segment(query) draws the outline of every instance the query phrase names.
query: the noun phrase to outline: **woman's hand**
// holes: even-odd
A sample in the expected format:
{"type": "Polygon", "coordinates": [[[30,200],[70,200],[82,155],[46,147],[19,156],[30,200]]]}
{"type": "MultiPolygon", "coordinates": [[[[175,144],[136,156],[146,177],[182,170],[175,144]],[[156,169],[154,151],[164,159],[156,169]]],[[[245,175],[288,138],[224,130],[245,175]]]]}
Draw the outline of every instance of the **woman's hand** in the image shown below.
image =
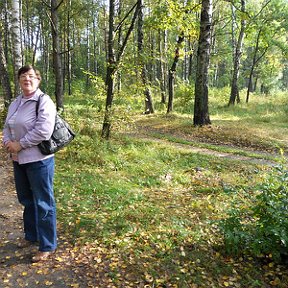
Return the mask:
{"type": "Polygon", "coordinates": [[[7,152],[12,153],[17,153],[22,150],[22,147],[19,142],[15,141],[11,142],[13,141],[9,141],[5,146],[5,147],[7,151],[7,152]]]}

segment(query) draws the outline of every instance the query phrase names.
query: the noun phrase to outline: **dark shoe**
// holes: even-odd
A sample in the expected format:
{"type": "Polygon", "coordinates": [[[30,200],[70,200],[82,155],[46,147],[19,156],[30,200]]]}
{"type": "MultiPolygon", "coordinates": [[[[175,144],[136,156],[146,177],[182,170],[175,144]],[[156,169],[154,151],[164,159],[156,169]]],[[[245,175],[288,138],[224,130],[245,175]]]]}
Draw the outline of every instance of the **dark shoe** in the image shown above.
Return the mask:
{"type": "Polygon", "coordinates": [[[35,242],[29,241],[25,239],[21,239],[17,244],[17,247],[20,248],[25,248],[33,245],[35,242]]]}
{"type": "Polygon", "coordinates": [[[32,257],[32,261],[33,263],[42,262],[48,260],[55,252],[56,251],[51,251],[45,252],[39,251],[32,257]]]}

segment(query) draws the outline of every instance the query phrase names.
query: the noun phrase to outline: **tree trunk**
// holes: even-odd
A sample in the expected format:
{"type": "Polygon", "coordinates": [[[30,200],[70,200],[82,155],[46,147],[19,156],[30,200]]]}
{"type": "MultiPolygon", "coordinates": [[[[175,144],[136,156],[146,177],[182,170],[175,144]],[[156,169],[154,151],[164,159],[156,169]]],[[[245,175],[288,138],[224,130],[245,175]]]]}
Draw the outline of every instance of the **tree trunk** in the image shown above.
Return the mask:
{"type": "MultiPolygon", "coordinates": [[[[246,27],[246,21],[244,16],[243,15],[241,22],[241,26],[239,35],[233,59],[234,59],[232,80],[231,83],[231,90],[230,97],[228,105],[234,105],[237,98],[237,103],[241,102],[240,101],[239,91],[238,84],[240,65],[240,64],[242,53],[242,49],[244,37],[244,35],[246,27]]],[[[244,15],[246,12],[246,7],[245,9],[246,1],[247,0],[241,0],[241,11],[244,15]]]]}
{"type": "MultiPolygon", "coordinates": [[[[122,76],[121,71],[118,70],[117,73],[116,81],[115,85],[117,88],[117,92],[119,93],[122,89],[122,76]]],[[[122,25],[118,30],[118,34],[117,47],[121,47],[123,44],[123,36],[122,25]]],[[[119,0],[118,5],[118,9],[117,13],[120,20],[122,16],[123,1],[121,1],[119,0]]]]}
{"type": "Polygon", "coordinates": [[[68,95],[72,95],[72,62],[71,43],[71,31],[70,27],[71,23],[71,7],[72,5],[71,0],[69,0],[68,4],[67,19],[67,51],[68,49],[67,56],[67,61],[66,65],[67,69],[67,73],[68,91],[68,95]]]}
{"type": "MultiPolygon", "coordinates": [[[[90,30],[89,23],[89,19],[87,16],[86,25],[86,58],[86,70],[89,74],[91,71],[91,65],[90,60],[91,62],[90,51],[90,30]]],[[[85,84],[87,91],[90,85],[90,78],[88,74],[86,76],[86,82],[85,84]]]]}
{"type": "Polygon", "coordinates": [[[15,85],[14,96],[18,95],[20,92],[20,88],[18,80],[18,71],[21,67],[23,62],[22,61],[22,56],[23,58],[22,51],[21,29],[20,10],[21,12],[20,5],[20,1],[18,0],[14,0],[12,1],[11,22],[11,31],[12,43],[13,55],[14,81],[15,85]]]}
{"type": "Polygon", "coordinates": [[[252,87],[255,87],[252,82],[253,78],[253,76],[256,65],[265,54],[267,52],[268,48],[268,47],[265,48],[261,55],[257,58],[257,54],[259,49],[260,36],[262,31],[262,29],[260,29],[257,36],[256,44],[254,52],[253,59],[250,72],[249,75],[248,90],[247,88],[246,103],[250,102],[249,101],[249,97],[252,87]]]}
{"type": "Polygon", "coordinates": [[[169,113],[173,111],[174,92],[174,86],[176,70],[180,55],[180,49],[181,45],[184,40],[184,35],[182,35],[178,37],[175,53],[174,60],[172,65],[169,71],[168,80],[168,93],[169,97],[168,100],[167,113],[169,113]]]}
{"type": "Polygon", "coordinates": [[[167,30],[162,31],[164,32],[159,31],[159,41],[159,47],[160,45],[159,52],[160,56],[159,67],[159,76],[161,95],[161,103],[164,104],[166,103],[167,85],[167,72],[166,74],[167,68],[167,61],[166,57],[167,53],[167,30]],[[163,42],[162,40],[163,37],[163,42]]]}
{"type": "Polygon", "coordinates": [[[39,22],[38,29],[36,34],[36,38],[34,46],[32,46],[32,65],[35,65],[36,61],[36,52],[38,44],[40,37],[40,20],[39,18],[39,22]]]}
{"type": "Polygon", "coordinates": [[[4,33],[3,42],[4,40],[3,47],[6,61],[8,61],[8,51],[9,35],[8,30],[9,32],[9,24],[8,17],[9,17],[7,12],[5,11],[8,11],[8,0],[5,0],[5,2],[3,4],[4,7],[2,8],[5,9],[1,12],[5,14],[4,15],[2,19],[4,19],[3,28],[3,35],[4,33]]]}
{"type": "Polygon", "coordinates": [[[194,73],[195,67],[194,69],[195,63],[195,55],[194,51],[196,50],[195,48],[197,44],[197,41],[195,41],[191,42],[191,37],[189,37],[189,52],[190,50],[189,57],[189,64],[188,75],[188,79],[191,80],[193,79],[194,73]]]}
{"type": "Polygon", "coordinates": [[[105,112],[103,125],[102,130],[102,135],[101,133],[102,138],[109,139],[111,127],[111,111],[114,94],[114,78],[116,70],[116,58],[114,48],[114,42],[115,34],[114,29],[115,29],[114,25],[115,5],[115,0],[109,0],[109,17],[108,40],[107,46],[108,52],[108,59],[107,64],[106,81],[107,91],[106,104],[106,108],[105,112]]]}
{"type": "Polygon", "coordinates": [[[162,32],[159,28],[158,33],[158,46],[159,60],[157,63],[158,68],[157,73],[157,78],[158,80],[161,93],[161,103],[166,103],[165,83],[164,70],[164,60],[163,47],[162,32]]]}
{"type": "Polygon", "coordinates": [[[193,122],[195,126],[199,126],[211,124],[208,108],[208,70],[210,59],[211,34],[212,12],[212,0],[203,0],[202,2],[199,40],[198,44],[197,59],[195,90],[194,116],[193,122]]]}
{"type": "Polygon", "coordinates": [[[127,31],[126,35],[124,38],[122,46],[118,48],[118,52],[117,57],[114,50],[115,35],[115,31],[119,28],[115,29],[114,25],[115,11],[115,0],[109,0],[109,17],[108,40],[107,46],[108,52],[106,80],[107,92],[105,113],[104,118],[102,130],[101,137],[105,139],[109,139],[111,127],[111,114],[112,104],[114,96],[114,81],[120,61],[122,57],[127,44],[129,38],[133,30],[134,26],[138,13],[138,1],[129,12],[127,16],[135,9],[135,12],[132,18],[131,24],[127,31]]]}
{"type": "Polygon", "coordinates": [[[56,84],[55,90],[56,102],[57,110],[63,109],[64,108],[63,103],[63,75],[61,58],[60,43],[59,33],[58,28],[59,24],[58,13],[57,9],[59,8],[57,1],[58,0],[51,0],[51,17],[52,23],[51,21],[52,31],[53,53],[53,65],[55,76],[56,81],[55,86],[56,84]]]}
{"type": "Polygon", "coordinates": [[[7,109],[12,99],[12,90],[10,85],[9,76],[7,69],[7,65],[2,41],[3,37],[2,29],[0,26],[0,81],[3,88],[4,100],[4,104],[7,109]]]}
{"type": "Polygon", "coordinates": [[[97,59],[98,53],[97,54],[99,47],[98,49],[97,38],[96,34],[97,32],[96,15],[97,14],[93,15],[93,73],[94,71],[95,75],[98,75],[98,63],[97,59]]]}
{"type": "MultiPolygon", "coordinates": [[[[40,49],[42,52],[43,58],[42,69],[42,88],[46,83],[46,85],[44,88],[45,90],[48,85],[50,77],[49,78],[50,62],[49,43],[48,37],[44,34],[46,33],[40,33],[40,49]]],[[[39,18],[40,24],[40,30],[43,31],[45,30],[45,21],[43,18],[45,17],[41,17],[39,18]]]]}
{"type": "Polygon", "coordinates": [[[236,13],[235,11],[236,9],[233,3],[231,3],[231,13],[232,17],[231,34],[232,49],[233,63],[234,63],[236,51],[236,33],[237,24],[236,21],[236,13]]]}
{"type": "Polygon", "coordinates": [[[156,50],[157,52],[157,48],[155,49],[155,45],[156,47],[155,40],[155,32],[151,29],[150,28],[149,34],[150,54],[148,58],[150,59],[148,63],[146,63],[146,68],[149,72],[149,75],[147,75],[148,78],[151,83],[154,81],[156,73],[155,61],[151,59],[155,59],[155,50],[156,50]]]}
{"type": "Polygon", "coordinates": [[[154,110],[152,100],[151,92],[149,86],[149,82],[147,74],[147,70],[146,65],[143,60],[143,43],[144,39],[143,32],[143,25],[144,17],[143,13],[144,5],[143,0],[139,0],[138,3],[138,8],[139,12],[138,17],[138,50],[140,66],[142,70],[141,73],[142,82],[144,87],[145,105],[145,114],[150,114],[154,113],[154,110]]]}
{"type": "Polygon", "coordinates": [[[261,28],[257,35],[256,45],[255,48],[254,52],[253,59],[249,75],[248,87],[247,90],[246,99],[246,103],[250,102],[249,101],[250,92],[252,85],[252,81],[254,70],[256,64],[256,60],[259,44],[260,37],[261,33],[261,28]]]}

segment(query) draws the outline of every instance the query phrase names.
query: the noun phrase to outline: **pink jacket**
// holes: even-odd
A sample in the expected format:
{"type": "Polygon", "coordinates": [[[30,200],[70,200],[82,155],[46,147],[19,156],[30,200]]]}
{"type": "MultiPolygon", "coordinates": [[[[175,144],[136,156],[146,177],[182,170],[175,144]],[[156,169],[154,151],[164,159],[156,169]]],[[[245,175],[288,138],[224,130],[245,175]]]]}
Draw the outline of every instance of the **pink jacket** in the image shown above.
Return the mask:
{"type": "Polygon", "coordinates": [[[54,102],[52,101],[50,97],[46,96],[41,97],[38,110],[38,118],[36,114],[36,106],[38,99],[43,93],[40,89],[37,89],[32,97],[30,98],[20,107],[19,106],[23,95],[20,95],[10,104],[3,131],[3,145],[12,140],[10,130],[7,123],[11,116],[18,110],[15,122],[15,140],[20,142],[23,149],[18,153],[18,158],[19,164],[22,164],[39,161],[53,156],[54,155],[43,155],[40,151],[37,145],[44,140],[48,140],[51,136],[55,125],[56,109],[54,102]]]}

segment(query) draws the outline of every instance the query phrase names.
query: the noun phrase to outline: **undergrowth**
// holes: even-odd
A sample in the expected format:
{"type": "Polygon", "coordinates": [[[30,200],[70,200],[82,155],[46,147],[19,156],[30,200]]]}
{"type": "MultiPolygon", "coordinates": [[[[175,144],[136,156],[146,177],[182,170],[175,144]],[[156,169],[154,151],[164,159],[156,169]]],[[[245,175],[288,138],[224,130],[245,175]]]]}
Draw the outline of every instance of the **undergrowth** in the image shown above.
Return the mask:
{"type": "MultiPolygon", "coordinates": [[[[248,199],[247,205],[256,202],[256,187],[265,182],[271,169],[260,165],[195,153],[191,150],[155,141],[129,136],[130,131],[135,132],[135,127],[131,112],[124,107],[117,107],[117,118],[110,141],[102,141],[100,135],[103,112],[101,104],[95,99],[83,98],[79,99],[72,98],[65,111],[67,117],[78,135],[69,147],[57,154],[57,170],[55,182],[55,192],[58,203],[58,216],[62,231],[71,242],[102,245],[118,254],[129,270],[133,269],[133,279],[158,287],[162,283],[179,287],[188,287],[192,283],[205,287],[213,287],[214,281],[224,283],[225,279],[213,281],[222,275],[233,273],[233,269],[226,262],[226,253],[219,257],[218,247],[225,241],[227,251],[232,255],[242,255],[240,250],[251,236],[243,237],[240,218],[243,212],[243,207],[238,211],[234,205],[248,199]],[[234,227],[238,234],[234,239],[228,237],[229,232],[227,227],[234,227]],[[234,207],[234,218],[228,219],[226,213],[234,207]],[[218,221],[226,218],[227,222],[220,231],[218,221]]],[[[265,281],[259,273],[259,265],[244,272],[237,281],[244,287],[252,287],[257,281],[262,285],[265,281]],[[252,275],[258,279],[252,281],[252,275]]],[[[181,122],[187,131],[187,117],[179,117],[175,114],[168,118],[170,127],[175,122],[181,134],[181,122]]],[[[145,123],[149,127],[149,119],[155,121],[158,117],[147,117],[145,123]]],[[[274,253],[274,250],[266,249],[264,253],[274,253]]],[[[122,277],[114,275],[116,283],[122,277]]],[[[163,118],[158,125],[165,125],[163,118]]]]}
{"type": "Polygon", "coordinates": [[[243,197],[241,203],[238,198],[236,203],[232,203],[228,211],[228,217],[219,222],[219,226],[224,236],[224,248],[227,253],[237,255],[244,253],[248,253],[255,256],[271,254],[274,260],[279,262],[283,257],[287,258],[288,234],[288,222],[287,218],[288,206],[288,188],[287,184],[288,176],[288,172],[284,167],[280,166],[275,168],[271,174],[260,184],[251,188],[250,193],[242,193],[243,197]]]}
{"type": "MultiPolygon", "coordinates": [[[[74,244],[91,247],[91,254],[98,246],[107,258],[110,254],[112,265],[118,259],[122,265],[114,264],[111,276],[116,287],[121,287],[123,277],[134,287],[223,287],[263,287],[281,276],[281,287],[287,287],[288,278],[280,265],[269,276],[256,255],[263,253],[276,255],[286,244],[283,227],[286,223],[285,219],[280,223],[276,222],[284,217],[286,210],[285,193],[268,176],[274,169],[257,164],[210,155],[195,153],[192,149],[176,147],[175,142],[186,144],[189,139],[193,141],[195,135],[205,140],[209,135],[214,144],[225,142],[231,146],[237,143],[238,136],[242,135],[242,141],[237,148],[239,152],[244,142],[258,144],[252,147],[270,149],[282,142],[281,149],[285,150],[286,136],[284,98],[281,94],[277,99],[259,98],[253,102],[229,108],[222,104],[225,96],[215,93],[211,109],[212,126],[208,128],[195,128],[191,126],[192,115],[173,113],[169,116],[163,116],[163,110],[154,116],[142,115],[140,101],[127,93],[117,100],[110,141],[103,141],[100,136],[102,127],[104,100],[103,95],[84,95],[79,92],[74,96],[65,98],[65,117],[77,134],[73,142],[66,148],[56,154],[55,194],[57,199],[58,221],[62,237],[74,244]],[[137,136],[138,126],[150,132],[170,135],[169,141],[154,141],[137,136]],[[136,101],[138,106],[137,114],[131,108],[136,101]],[[226,249],[225,253],[219,248],[224,242],[226,249]],[[126,102],[125,97],[131,98],[126,102]]],[[[176,99],[175,104],[185,102],[190,92],[183,89],[183,99],[176,99]]],[[[279,181],[276,175],[272,174],[275,181],[279,181]]]]}

